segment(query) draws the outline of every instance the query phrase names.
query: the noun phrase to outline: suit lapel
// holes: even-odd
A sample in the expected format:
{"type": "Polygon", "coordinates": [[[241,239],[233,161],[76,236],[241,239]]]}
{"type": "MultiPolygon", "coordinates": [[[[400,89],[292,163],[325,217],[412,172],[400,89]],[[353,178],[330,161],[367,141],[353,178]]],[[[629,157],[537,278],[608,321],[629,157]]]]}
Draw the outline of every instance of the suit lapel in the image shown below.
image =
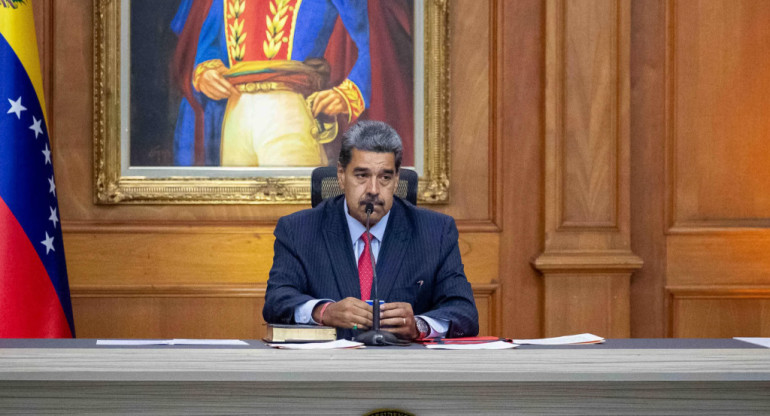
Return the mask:
{"type": "Polygon", "coordinates": [[[324,237],[327,249],[334,273],[337,286],[342,299],[349,297],[360,297],[360,286],[356,264],[354,258],[352,245],[342,205],[343,201],[342,197],[339,197],[334,200],[327,202],[325,210],[325,222],[324,237]]]}
{"type": "Polygon", "coordinates": [[[382,245],[380,251],[376,268],[377,274],[379,295],[380,299],[387,300],[390,292],[397,280],[401,266],[406,255],[406,251],[412,236],[410,231],[405,209],[398,200],[394,198],[394,202],[392,206],[391,213],[382,245]]]}

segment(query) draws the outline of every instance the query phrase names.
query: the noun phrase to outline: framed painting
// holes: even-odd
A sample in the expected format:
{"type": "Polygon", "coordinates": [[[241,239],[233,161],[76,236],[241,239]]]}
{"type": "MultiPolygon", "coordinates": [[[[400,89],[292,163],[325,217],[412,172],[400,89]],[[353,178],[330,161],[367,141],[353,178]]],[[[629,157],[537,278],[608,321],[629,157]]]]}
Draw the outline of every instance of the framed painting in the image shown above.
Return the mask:
{"type": "Polygon", "coordinates": [[[418,202],[439,203],[448,201],[449,173],[448,113],[449,89],[448,0],[174,0],[95,0],[94,28],[94,183],[96,204],[147,204],[310,203],[310,172],[317,166],[335,165],[344,131],[357,120],[382,120],[396,128],[405,145],[402,166],[416,170],[419,176],[418,202]]]}

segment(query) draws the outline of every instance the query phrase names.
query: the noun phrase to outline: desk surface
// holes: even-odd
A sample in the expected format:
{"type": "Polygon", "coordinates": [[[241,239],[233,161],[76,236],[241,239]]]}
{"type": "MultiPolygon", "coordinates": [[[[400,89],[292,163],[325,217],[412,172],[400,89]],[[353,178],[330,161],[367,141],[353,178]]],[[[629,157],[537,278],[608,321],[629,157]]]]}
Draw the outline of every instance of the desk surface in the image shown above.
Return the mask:
{"type": "Polygon", "coordinates": [[[692,381],[770,381],[770,349],[730,339],[637,339],[607,340],[605,344],[555,347],[529,346],[511,350],[487,351],[482,350],[462,351],[428,350],[421,346],[340,350],[293,351],[268,348],[260,341],[249,341],[249,346],[231,347],[170,346],[116,347],[95,346],[95,340],[0,340],[0,380],[48,380],[221,381],[321,381],[331,379],[350,382],[369,381],[375,371],[382,382],[407,379],[414,381],[459,380],[470,382],[635,381],[687,380],[692,381]]]}
{"type": "Polygon", "coordinates": [[[150,347],[100,347],[92,340],[0,340],[0,414],[153,414],[194,415],[219,414],[247,415],[260,414],[283,415],[362,415],[375,409],[402,409],[417,415],[565,415],[584,414],[607,415],[725,415],[770,414],[770,350],[735,340],[632,339],[608,340],[605,344],[562,347],[528,347],[499,351],[432,351],[416,345],[404,348],[372,348],[353,350],[295,351],[270,349],[258,340],[242,347],[154,346],[150,347]]]}
{"type": "MultiPolygon", "coordinates": [[[[727,338],[710,339],[706,338],[656,338],[650,339],[632,338],[630,339],[608,339],[605,343],[581,345],[560,345],[554,346],[520,345],[518,349],[657,349],[764,349],[764,347],[754,344],[727,338]]],[[[102,349],[117,348],[140,349],[163,349],[176,348],[187,349],[191,348],[200,349],[273,349],[260,340],[244,340],[250,345],[238,346],[187,346],[183,345],[167,346],[102,346],[96,345],[96,339],[0,339],[0,349],[25,348],[95,348],[102,349]]],[[[413,344],[407,347],[379,347],[376,349],[424,349],[423,345],[413,344]]]]}

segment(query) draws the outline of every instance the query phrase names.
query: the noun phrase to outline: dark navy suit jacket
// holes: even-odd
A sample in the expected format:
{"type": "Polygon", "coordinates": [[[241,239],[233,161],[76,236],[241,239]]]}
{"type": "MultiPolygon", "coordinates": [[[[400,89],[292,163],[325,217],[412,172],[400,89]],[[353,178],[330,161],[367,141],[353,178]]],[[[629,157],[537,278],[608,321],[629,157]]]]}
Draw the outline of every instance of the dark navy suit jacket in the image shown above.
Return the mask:
{"type": "MultiPolygon", "coordinates": [[[[458,245],[458,232],[453,219],[446,215],[415,207],[395,196],[376,266],[379,297],[387,302],[409,302],[415,314],[450,321],[447,337],[475,336],[478,332],[478,315],[471,287],[465,276],[458,245]]],[[[312,299],[326,298],[338,301],[347,297],[360,297],[360,288],[357,266],[343,207],[343,196],[324,201],[313,209],[305,210],[283,217],[278,221],[275,231],[274,259],[267,286],[263,318],[270,323],[293,323],[295,307],[312,299]]],[[[339,338],[350,338],[356,334],[351,330],[338,330],[339,338]]]]}

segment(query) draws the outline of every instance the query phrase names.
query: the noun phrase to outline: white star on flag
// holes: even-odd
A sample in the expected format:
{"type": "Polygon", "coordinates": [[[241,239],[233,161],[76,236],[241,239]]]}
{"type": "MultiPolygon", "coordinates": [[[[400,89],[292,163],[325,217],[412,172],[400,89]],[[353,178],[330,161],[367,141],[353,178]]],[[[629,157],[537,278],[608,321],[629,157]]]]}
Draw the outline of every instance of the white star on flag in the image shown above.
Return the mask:
{"type": "Polygon", "coordinates": [[[28,110],[23,106],[21,104],[21,96],[15,101],[13,101],[9,98],[8,100],[12,107],[8,110],[7,114],[15,113],[17,117],[17,119],[20,119],[20,112],[28,110]]]}
{"type": "Polygon", "coordinates": [[[51,153],[49,147],[48,149],[48,145],[46,142],[45,148],[46,149],[41,152],[44,154],[45,158],[45,164],[51,164],[51,157],[50,159],[51,153]]]}
{"type": "Polygon", "coordinates": [[[46,231],[46,239],[40,242],[46,247],[46,254],[47,254],[51,251],[55,251],[54,247],[53,246],[53,241],[54,239],[51,235],[50,237],[46,231]]]}
{"type": "Polygon", "coordinates": [[[49,190],[49,192],[56,196],[55,189],[54,179],[53,176],[49,179],[48,179],[50,187],[49,190]]]}
{"type": "Polygon", "coordinates": [[[40,134],[44,134],[43,133],[41,126],[42,118],[41,120],[35,119],[37,118],[33,116],[33,123],[29,128],[29,129],[34,131],[35,133],[35,138],[37,138],[40,134]]]}
{"type": "Polygon", "coordinates": [[[50,210],[51,216],[50,214],[49,221],[52,221],[53,223],[54,228],[56,228],[58,220],[57,212],[57,208],[53,207],[51,207],[50,210]]]}

